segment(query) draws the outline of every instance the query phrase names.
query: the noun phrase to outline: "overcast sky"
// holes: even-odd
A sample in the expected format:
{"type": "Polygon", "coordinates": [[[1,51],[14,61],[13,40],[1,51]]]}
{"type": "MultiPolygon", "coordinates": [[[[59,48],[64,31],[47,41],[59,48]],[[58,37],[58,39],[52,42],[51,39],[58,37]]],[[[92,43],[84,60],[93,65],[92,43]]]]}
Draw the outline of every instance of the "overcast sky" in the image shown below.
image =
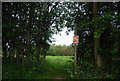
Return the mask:
{"type": "Polygon", "coordinates": [[[53,44],[60,45],[71,45],[73,41],[73,37],[74,33],[72,30],[69,34],[70,35],[66,35],[66,33],[65,33],[67,29],[68,28],[64,28],[64,29],[61,33],[60,31],[61,35],[60,37],[60,34],[54,34],[53,37],[53,39],[54,37],[56,42],[51,43],[53,44]]]}

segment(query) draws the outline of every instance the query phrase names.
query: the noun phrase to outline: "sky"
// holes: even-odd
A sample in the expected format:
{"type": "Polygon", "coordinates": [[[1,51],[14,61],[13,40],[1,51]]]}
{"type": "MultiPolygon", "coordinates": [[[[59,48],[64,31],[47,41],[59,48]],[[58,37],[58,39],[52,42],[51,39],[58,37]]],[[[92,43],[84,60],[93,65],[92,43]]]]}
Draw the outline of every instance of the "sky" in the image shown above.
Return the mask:
{"type": "Polygon", "coordinates": [[[60,32],[60,34],[55,34],[52,36],[55,40],[56,41],[51,44],[60,45],[71,45],[73,42],[74,31],[69,32],[69,35],[66,35],[65,31],[66,33],[67,29],[67,28],[64,28],[63,31],[60,32]],[[60,35],[61,33],[61,37],[60,35]]]}

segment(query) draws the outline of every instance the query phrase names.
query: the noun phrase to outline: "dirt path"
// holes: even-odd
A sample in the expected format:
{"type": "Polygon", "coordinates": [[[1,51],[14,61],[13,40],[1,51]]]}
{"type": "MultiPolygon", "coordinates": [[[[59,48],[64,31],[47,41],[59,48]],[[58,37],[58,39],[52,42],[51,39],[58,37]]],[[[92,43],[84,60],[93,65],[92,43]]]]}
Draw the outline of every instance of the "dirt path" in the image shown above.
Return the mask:
{"type": "Polygon", "coordinates": [[[67,78],[61,77],[55,77],[52,79],[65,79],[67,78]]]}
{"type": "Polygon", "coordinates": [[[53,79],[66,79],[66,77],[65,76],[57,75],[59,76],[54,76],[53,79]]]}

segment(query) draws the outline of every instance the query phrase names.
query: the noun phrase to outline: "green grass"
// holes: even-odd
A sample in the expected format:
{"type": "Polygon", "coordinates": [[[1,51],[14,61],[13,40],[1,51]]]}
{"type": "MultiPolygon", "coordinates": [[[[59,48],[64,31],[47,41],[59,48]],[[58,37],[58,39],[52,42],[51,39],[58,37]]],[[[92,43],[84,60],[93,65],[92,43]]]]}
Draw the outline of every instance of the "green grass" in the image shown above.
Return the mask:
{"type": "Polygon", "coordinates": [[[74,56],[47,56],[46,59],[45,63],[42,65],[37,64],[32,66],[23,66],[19,64],[15,64],[11,63],[13,64],[7,63],[8,64],[3,63],[3,79],[48,79],[63,78],[67,78],[69,77],[68,74],[67,68],[68,70],[73,64],[73,63],[72,57],[74,56]]]}
{"type": "Polygon", "coordinates": [[[71,67],[73,62],[73,59],[72,61],[71,56],[47,56],[46,59],[46,63],[43,65],[41,67],[42,73],[41,71],[42,74],[37,73],[39,74],[34,78],[41,79],[47,79],[45,78],[49,79],[53,79],[58,77],[59,78],[67,78],[68,76],[67,69],[71,67]]]}

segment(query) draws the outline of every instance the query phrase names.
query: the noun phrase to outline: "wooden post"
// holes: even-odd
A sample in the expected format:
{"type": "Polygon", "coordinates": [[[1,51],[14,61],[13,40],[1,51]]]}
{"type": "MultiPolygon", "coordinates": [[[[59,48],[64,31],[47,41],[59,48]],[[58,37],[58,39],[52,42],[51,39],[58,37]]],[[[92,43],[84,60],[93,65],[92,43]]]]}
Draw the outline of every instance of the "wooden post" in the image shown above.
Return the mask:
{"type": "MultiPolygon", "coordinates": [[[[74,61],[75,67],[77,64],[77,44],[73,45],[75,46],[75,50],[74,61]]],[[[75,27],[74,35],[77,35],[77,29],[75,27]]]]}
{"type": "Polygon", "coordinates": [[[75,45],[75,50],[74,61],[75,67],[77,64],[77,45],[75,45]]]}

